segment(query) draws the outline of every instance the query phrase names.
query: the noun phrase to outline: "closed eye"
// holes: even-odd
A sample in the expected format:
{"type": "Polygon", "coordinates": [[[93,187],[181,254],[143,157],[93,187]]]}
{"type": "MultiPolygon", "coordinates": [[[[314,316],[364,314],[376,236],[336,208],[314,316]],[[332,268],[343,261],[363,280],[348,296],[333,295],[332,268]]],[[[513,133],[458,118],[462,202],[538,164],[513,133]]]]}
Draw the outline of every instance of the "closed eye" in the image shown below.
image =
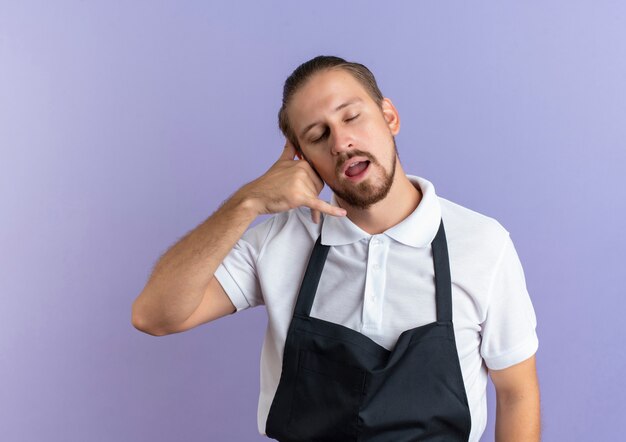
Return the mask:
{"type": "Polygon", "coordinates": [[[322,135],[322,136],[316,139],[311,141],[311,143],[315,144],[316,143],[320,142],[325,136],[327,132],[326,130],[322,135]]]}
{"type": "MultiPolygon", "coordinates": [[[[322,135],[322,136],[310,142],[314,144],[320,142],[325,136],[328,131],[325,131],[322,135]]],[[[360,114],[358,114],[354,116],[345,120],[346,122],[354,120],[360,116],[360,114]]]]}

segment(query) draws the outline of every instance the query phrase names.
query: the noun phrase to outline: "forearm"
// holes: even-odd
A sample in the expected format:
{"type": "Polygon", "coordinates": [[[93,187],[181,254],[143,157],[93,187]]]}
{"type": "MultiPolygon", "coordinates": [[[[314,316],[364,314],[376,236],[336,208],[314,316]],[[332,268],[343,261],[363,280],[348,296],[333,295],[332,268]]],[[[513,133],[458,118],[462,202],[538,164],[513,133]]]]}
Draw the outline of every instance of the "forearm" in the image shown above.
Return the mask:
{"type": "Polygon", "coordinates": [[[132,306],[132,322],[144,330],[170,330],[181,324],[191,316],[202,302],[204,294],[211,283],[215,271],[258,214],[269,214],[287,211],[300,206],[307,206],[314,212],[321,212],[337,216],[346,216],[345,210],[331,205],[318,197],[324,185],[307,162],[292,160],[296,155],[295,148],[288,140],[279,158],[265,174],[241,188],[212,215],[173,246],[159,259],[144,289],[132,306]]]}
{"type": "Polygon", "coordinates": [[[256,217],[258,212],[246,195],[243,187],[229,199],[205,221],[188,233],[167,251],[158,261],[145,287],[133,304],[133,316],[148,328],[166,328],[170,325],[179,324],[191,315],[201,302],[205,290],[217,268],[256,217]]]}
{"type": "Polygon", "coordinates": [[[536,442],[540,441],[540,415],[539,392],[537,391],[527,392],[522,396],[507,395],[503,394],[497,396],[495,438],[497,442],[536,442]]]}

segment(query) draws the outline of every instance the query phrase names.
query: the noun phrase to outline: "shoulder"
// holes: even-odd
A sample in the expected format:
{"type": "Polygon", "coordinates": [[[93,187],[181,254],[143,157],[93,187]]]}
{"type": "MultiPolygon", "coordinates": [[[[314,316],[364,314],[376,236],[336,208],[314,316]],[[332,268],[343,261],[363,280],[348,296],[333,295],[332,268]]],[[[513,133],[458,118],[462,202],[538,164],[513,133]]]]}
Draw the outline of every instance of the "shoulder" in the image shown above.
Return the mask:
{"type": "Polygon", "coordinates": [[[448,244],[451,254],[454,253],[460,258],[474,259],[478,257],[485,261],[495,263],[509,238],[509,232],[499,221],[492,217],[460,205],[442,197],[438,196],[448,244]]]}
{"type": "Polygon", "coordinates": [[[438,196],[442,212],[442,217],[444,217],[444,222],[448,221],[450,224],[454,225],[455,229],[465,227],[466,230],[486,235],[493,235],[500,236],[509,233],[499,221],[491,216],[478,212],[442,197],[438,196]]]}
{"type": "Polygon", "coordinates": [[[242,237],[242,240],[248,243],[260,252],[270,244],[286,247],[290,244],[294,246],[304,242],[308,244],[315,241],[320,233],[320,225],[313,222],[311,218],[310,209],[306,207],[298,207],[291,210],[270,215],[256,220],[254,224],[248,228],[242,237]]]}

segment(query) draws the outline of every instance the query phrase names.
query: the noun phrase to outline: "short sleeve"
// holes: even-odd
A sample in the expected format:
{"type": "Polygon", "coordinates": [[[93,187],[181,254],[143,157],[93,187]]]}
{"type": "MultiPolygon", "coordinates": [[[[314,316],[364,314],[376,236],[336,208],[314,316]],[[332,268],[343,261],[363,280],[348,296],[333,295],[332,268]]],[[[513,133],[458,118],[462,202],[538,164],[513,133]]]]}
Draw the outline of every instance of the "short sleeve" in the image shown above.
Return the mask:
{"type": "Polygon", "coordinates": [[[488,368],[496,370],[507,368],[531,357],[538,350],[538,340],[536,332],[536,318],[533,306],[526,285],[524,272],[510,235],[507,234],[499,259],[496,265],[489,294],[486,318],[482,326],[481,354],[488,368]]]}
{"type": "Polygon", "coordinates": [[[273,224],[274,218],[272,217],[248,229],[238,241],[216,270],[214,276],[218,281],[235,306],[238,312],[242,310],[264,304],[257,271],[257,262],[273,224]]]}

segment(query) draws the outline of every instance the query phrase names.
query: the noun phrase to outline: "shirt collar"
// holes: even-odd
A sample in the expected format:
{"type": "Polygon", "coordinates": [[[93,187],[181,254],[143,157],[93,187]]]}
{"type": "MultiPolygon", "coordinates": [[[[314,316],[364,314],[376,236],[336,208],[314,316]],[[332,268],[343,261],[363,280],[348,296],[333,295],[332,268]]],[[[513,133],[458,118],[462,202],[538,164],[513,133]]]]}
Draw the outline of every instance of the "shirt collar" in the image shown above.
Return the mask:
{"type": "MultiPolygon", "coordinates": [[[[427,180],[418,176],[406,175],[412,184],[421,190],[422,198],[416,209],[407,217],[399,223],[382,233],[403,244],[413,247],[425,247],[430,245],[438,230],[441,218],[441,208],[433,184],[427,180]]],[[[347,217],[324,216],[321,232],[321,244],[333,246],[351,244],[365,238],[369,238],[373,236],[360,228],[347,217]]],[[[334,192],[330,200],[331,205],[338,206],[334,192]]]]}

